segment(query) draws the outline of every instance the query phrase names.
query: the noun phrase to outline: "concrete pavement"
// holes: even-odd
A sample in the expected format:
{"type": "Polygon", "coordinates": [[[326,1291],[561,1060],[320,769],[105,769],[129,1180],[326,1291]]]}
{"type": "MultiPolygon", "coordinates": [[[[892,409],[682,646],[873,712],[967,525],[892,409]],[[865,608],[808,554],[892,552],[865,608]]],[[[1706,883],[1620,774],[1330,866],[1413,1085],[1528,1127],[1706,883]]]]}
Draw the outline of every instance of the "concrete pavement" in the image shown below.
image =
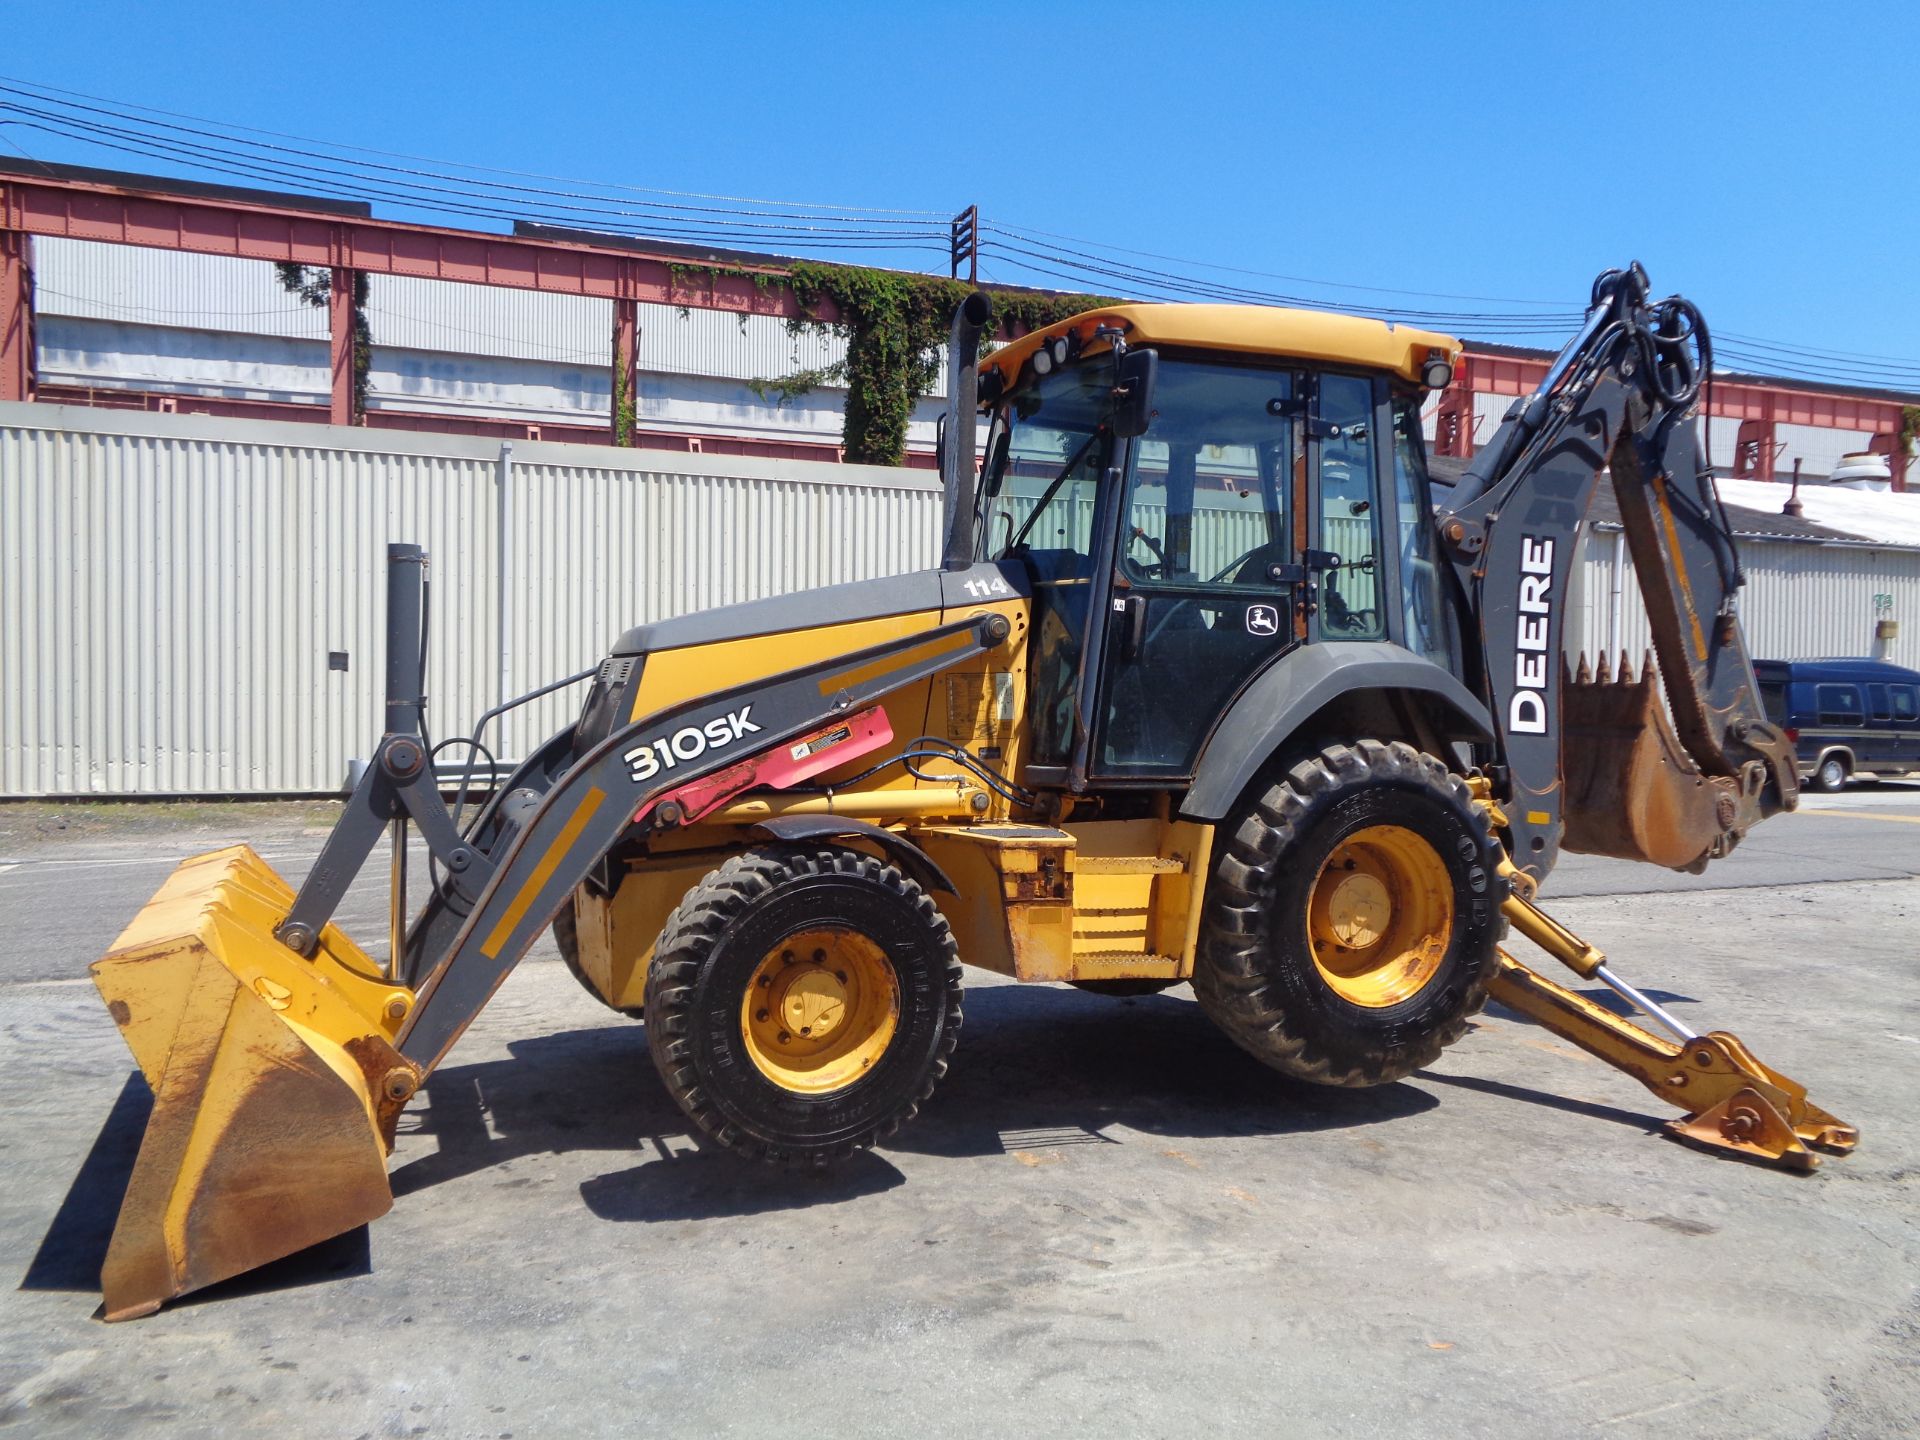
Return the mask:
{"type": "MultiPolygon", "coordinates": [[[[1123,1002],[969,972],[966,1025],[952,1075],[900,1141],[821,1181],[796,1182],[695,1152],[648,1062],[642,1029],[584,996],[544,944],[503,989],[406,1117],[392,1168],[396,1208],[375,1226],[128,1326],[93,1321],[98,1257],[144,1116],[145,1091],[83,971],[181,855],[245,835],[297,878],[329,813],[208,812],[155,825],[48,832],[42,812],[0,810],[0,1235],[18,1285],[0,1300],[0,1423],[33,1435],[290,1433],[368,1435],[1079,1433],[1498,1436],[1657,1432],[1858,1437],[1920,1433],[1920,971],[1913,940],[1920,899],[1920,787],[1881,787],[1810,799],[1701,878],[1571,858],[1555,878],[1548,906],[1696,1026],[1730,1028],[1865,1135],[1860,1152],[1807,1178],[1724,1161],[1657,1138],[1663,1111],[1634,1084],[1535,1028],[1492,1012],[1432,1072],[1374,1092],[1324,1092],[1275,1077],[1218,1037],[1182,991],[1123,1002]]],[[[348,902],[342,922],[375,949],[385,903],[375,875],[348,902]]]]}

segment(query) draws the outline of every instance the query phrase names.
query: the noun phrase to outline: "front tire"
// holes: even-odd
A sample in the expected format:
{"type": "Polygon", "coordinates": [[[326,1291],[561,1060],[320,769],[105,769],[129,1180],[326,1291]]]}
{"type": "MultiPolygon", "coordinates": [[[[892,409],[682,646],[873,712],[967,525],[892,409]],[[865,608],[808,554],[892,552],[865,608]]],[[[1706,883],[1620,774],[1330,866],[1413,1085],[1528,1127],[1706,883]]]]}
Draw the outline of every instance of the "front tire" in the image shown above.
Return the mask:
{"type": "Polygon", "coordinates": [[[1297,765],[1242,813],[1216,863],[1208,893],[1193,985],[1202,1008],[1237,1044],[1277,1070],[1316,1083],[1355,1087],[1391,1083],[1433,1062],[1466,1028],[1467,1017],[1482,1006],[1503,924],[1498,844],[1463,782],[1440,761],[1405,744],[1364,741],[1330,748],[1297,765]]]}
{"type": "Polygon", "coordinates": [[[929,896],[900,869],[863,852],[837,848],[767,847],[731,858],[686,894],[662,930],[646,985],[647,1034],[657,1070],[701,1142],[781,1166],[820,1167],[886,1139],[912,1118],[945,1072],[961,1020],[961,967],[949,926],[929,896]]]}

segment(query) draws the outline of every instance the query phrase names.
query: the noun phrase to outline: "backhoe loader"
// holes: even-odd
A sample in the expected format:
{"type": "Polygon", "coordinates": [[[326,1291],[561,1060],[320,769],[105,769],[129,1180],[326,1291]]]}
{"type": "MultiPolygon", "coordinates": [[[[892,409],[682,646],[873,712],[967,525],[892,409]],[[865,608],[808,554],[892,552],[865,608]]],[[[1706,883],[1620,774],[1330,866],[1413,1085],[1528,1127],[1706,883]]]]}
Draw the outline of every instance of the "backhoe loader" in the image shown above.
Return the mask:
{"type": "Polygon", "coordinates": [[[1638,265],[1599,277],[1584,326],[1435,511],[1424,458],[1420,409],[1458,362],[1455,339],[1359,318],[1258,307],[1117,304],[984,349],[991,301],[973,294],[953,319],[940,568],[665,619],[627,631],[594,672],[577,722],[536,749],[470,816],[422,730],[422,551],[389,547],[386,733],[297,893],[244,845],[186,860],[92,971],[154,1094],[154,1107],[104,1266],[105,1317],[122,1319],[364,1223],[391,1207],[385,1167],[398,1116],[530,946],[551,925],[574,976],[605,1005],[641,1017],[659,1074],[700,1142],[779,1166],[819,1167],[887,1138],[911,1119],[947,1069],[962,1018],[962,965],[1123,995],[1185,984],[1230,1040],[1288,1076],[1340,1086],[1383,1085],[1432,1064],[1489,995],[1625,1070],[1681,1110],[1676,1137],[1803,1169],[1857,1137],[1727,1033],[1695,1034],[1532,902],[1562,847],[1697,870],[1798,797],[1793,748],[1764,715],[1735,610],[1740,562],[1699,449],[1695,411],[1711,348],[1697,309],[1679,297],[1654,301],[1638,265]],[[1575,547],[1602,472],[1616,490],[1657,645],[1652,661],[1565,668],[1561,640],[1575,547]],[[378,959],[329,922],[351,879],[390,831],[395,843],[392,937],[378,959]],[[1501,945],[1508,927],[1640,1009],[1662,1037],[1524,966],[1501,945]],[[414,824],[432,855],[428,891],[410,912],[403,841],[414,824]]]}

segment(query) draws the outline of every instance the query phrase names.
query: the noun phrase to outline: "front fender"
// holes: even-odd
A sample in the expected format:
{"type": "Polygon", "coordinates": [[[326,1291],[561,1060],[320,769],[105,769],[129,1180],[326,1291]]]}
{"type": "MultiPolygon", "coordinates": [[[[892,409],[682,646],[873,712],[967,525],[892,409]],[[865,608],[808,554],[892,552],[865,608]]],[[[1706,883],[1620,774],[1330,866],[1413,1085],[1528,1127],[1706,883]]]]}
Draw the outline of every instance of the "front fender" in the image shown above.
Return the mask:
{"type": "Polygon", "coordinates": [[[1424,702],[1438,729],[1451,740],[1492,741],[1493,723],[1485,705],[1446,669],[1400,646],[1385,642],[1327,641],[1299,647],[1280,657],[1237,696],[1207,740],[1181,811],[1190,818],[1213,821],[1223,820],[1265,762],[1317,713],[1336,700],[1363,692],[1418,696],[1424,702]]]}
{"type": "Polygon", "coordinates": [[[837,839],[862,839],[871,842],[926,890],[957,894],[956,888],[943,869],[920,847],[904,837],[870,822],[844,816],[803,814],[771,817],[760,821],[751,828],[772,838],[791,843],[837,839]]]}

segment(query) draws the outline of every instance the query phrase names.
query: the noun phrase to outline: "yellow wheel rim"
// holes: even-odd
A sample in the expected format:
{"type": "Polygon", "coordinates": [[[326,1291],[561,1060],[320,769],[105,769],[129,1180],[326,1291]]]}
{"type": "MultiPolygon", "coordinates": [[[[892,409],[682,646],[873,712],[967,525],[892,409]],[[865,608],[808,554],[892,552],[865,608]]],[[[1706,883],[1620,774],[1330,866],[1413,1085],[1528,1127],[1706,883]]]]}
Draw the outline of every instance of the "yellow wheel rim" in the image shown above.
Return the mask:
{"type": "Polygon", "coordinates": [[[847,929],[823,928],[794,934],[766,954],[757,967],[742,1002],[741,1025],[747,1051],[758,1071],[779,1088],[798,1093],[819,1094],[845,1088],[878,1063],[898,1029],[901,997],[894,970],[881,948],[868,937],[847,929]]]}
{"type": "Polygon", "coordinates": [[[1307,923],[1309,944],[1316,968],[1327,985],[1345,1001],[1368,1008],[1388,1008],[1417,994],[1436,975],[1447,953],[1453,929],[1454,907],[1451,879],[1442,858],[1423,837],[1398,825],[1379,825],[1356,831],[1336,847],[1316,875],[1310,896],[1307,923]]]}

